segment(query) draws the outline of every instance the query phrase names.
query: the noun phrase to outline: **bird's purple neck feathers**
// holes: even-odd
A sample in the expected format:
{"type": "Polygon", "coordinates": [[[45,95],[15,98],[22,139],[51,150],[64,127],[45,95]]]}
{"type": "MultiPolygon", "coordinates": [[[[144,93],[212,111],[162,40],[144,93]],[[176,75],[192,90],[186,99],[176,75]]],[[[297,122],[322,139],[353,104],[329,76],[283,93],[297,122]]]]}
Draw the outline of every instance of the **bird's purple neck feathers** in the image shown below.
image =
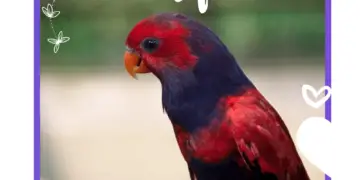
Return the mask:
{"type": "Polygon", "coordinates": [[[184,19],[183,25],[191,31],[191,35],[187,41],[192,53],[198,57],[197,65],[187,71],[174,69],[166,69],[163,71],[168,71],[161,81],[162,85],[162,101],[164,109],[173,123],[181,126],[188,131],[193,131],[201,127],[207,126],[211,120],[223,114],[216,107],[220,98],[230,95],[240,93],[244,87],[253,87],[253,85],[237,64],[235,59],[218,37],[208,28],[191,19],[184,19]],[[210,49],[203,48],[205,45],[209,45],[210,49]]]}

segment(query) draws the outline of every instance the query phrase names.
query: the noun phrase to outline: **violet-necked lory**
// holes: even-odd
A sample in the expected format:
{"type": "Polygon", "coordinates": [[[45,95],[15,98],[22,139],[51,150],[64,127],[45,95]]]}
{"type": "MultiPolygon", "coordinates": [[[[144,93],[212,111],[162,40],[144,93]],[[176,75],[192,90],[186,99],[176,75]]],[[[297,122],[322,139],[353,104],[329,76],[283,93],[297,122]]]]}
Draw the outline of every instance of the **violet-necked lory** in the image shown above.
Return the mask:
{"type": "Polygon", "coordinates": [[[238,65],[234,57],[216,34],[204,25],[193,19],[181,14],[163,13],[148,17],[138,23],[130,32],[126,40],[125,65],[129,74],[134,77],[138,73],[152,73],[160,80],[162,89],[162,104],[173,126],[176,138],[182,154],[187,163],[190,173],[191,179],[202,180],[309,180],[306,170],[300,158],[287,128],[278,113],[260,93],[238,65]]]}

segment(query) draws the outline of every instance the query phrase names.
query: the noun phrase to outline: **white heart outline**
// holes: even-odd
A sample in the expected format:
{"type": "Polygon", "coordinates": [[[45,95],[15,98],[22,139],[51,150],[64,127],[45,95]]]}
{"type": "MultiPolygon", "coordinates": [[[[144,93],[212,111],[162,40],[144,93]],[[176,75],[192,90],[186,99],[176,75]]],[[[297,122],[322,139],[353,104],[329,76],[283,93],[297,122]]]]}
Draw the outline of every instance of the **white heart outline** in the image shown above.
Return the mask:
{"type": "Polygon", "coordinates": [[[313,86],[306,84],[305,83],[302,87],[302,94],[303,98],[308,105],[314,108],[318,108],[324,104],[330,97],[332,92],[331,93],[331,89],[329,86],[325,86],[321,87],[317,92],[313,86]],[[314,97],[317,98],[323,91],[324,93],[326,89],[327,91],[327,92],[325,96],[317,101],[314,102],[314,101],[310,99],[308,95],[307,90],[311,91],[314,97]]]}

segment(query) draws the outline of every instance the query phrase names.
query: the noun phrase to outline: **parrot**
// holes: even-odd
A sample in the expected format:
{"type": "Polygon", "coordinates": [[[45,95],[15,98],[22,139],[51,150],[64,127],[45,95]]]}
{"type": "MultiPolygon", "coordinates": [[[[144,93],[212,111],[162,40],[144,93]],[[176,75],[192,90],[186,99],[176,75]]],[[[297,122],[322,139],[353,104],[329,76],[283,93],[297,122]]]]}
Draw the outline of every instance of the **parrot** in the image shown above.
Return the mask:
{"type": "Polygon", "coordinates": [[[230,51],[217,35],[203,23],[194,18],[181,13],[171,12],[165,12],[148,16],[136,23],[127,36],[125,41],[124,64],[127,73],[137,80],[137,74],[151,73],[160,81],[162,94],[162,108],[169,118],[182,156],[186,162],[191,180],[309,180],[309,176],[301,159],[287,127],[278,113],[259,91],[246,75],[230,51]]]}

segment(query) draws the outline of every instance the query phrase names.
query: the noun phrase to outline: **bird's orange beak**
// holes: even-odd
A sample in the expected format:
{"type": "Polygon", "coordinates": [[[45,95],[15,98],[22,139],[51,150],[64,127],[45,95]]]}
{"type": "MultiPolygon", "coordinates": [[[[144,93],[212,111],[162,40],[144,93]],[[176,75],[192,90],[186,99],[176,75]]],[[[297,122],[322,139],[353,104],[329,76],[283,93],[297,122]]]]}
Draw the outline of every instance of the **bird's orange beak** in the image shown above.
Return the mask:
{"type": "Polygon", "coordinates": [[[125,67],[130,76],[131,76],[134,78],[136,78],[136,74],[139,73],[148,73],[150,72],[148,68],[146,66],[143,61],[137,54],[130,52],[126,51],[124,55],[124,59],[125,67]]]}

